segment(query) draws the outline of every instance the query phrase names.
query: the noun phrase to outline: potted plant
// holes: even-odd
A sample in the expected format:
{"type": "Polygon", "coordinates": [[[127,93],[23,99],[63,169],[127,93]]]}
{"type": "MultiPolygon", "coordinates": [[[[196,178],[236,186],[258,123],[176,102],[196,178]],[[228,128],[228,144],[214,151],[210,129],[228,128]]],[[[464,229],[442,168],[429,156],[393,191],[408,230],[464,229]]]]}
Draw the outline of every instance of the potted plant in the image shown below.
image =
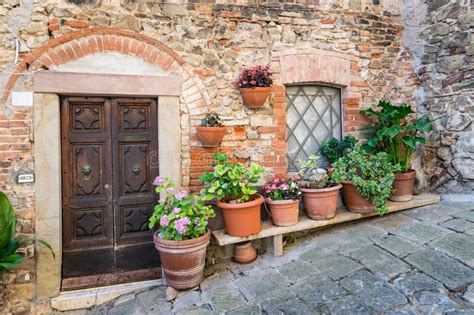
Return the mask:
{"type": "Polygon", "coordinates": [[[326,141],[320,149],[320,153],[326,158],[330,165],[343,156],[352,150],[358,142],[353,136],[347,135],[341,140],[334,138],[326,141]]]}
{"type": "Polygon", "coordinates": [[[307,214],[311,219],[322,220],[333,218],[336,214],[338,193],[341,188],[341,184],[336,185],[331,182],[326,170],[319,167],[320,156],[312,155],[305,161],[299,161],[300,167],[298,174],[301,176],[301,189],[303,196],[304,207],[307,214]]]}
{"type": "Polygon", "coordinates": [[[220,144],[226,132],[226,127],[223,126],[220,118],[218,114],[214,112],[205,114],[207,115],[201,121],[201,125],[196,127],[198,137],[203,147],[218,147],[220,144]]]}
{"type": "Polygon", "coordinates": [[[343,194],[346,205],[349,211],[363,213],[375,211],[381,215],[387,212],[386,200],[389,198],[392,192],[392,185],[395,177],[395,173],[399,170],[399,166],[390,163],[388,155],[384,152],[379,152],[375,154],[371,154],[364,151],[360,145],[356,145],[355,149],[336,161],[333,165],[334,171],[331,175],[331,179],[335,182],[340,182],[343,186],[343,194]]]}
{"type": "Polygon", "coordinates": [[[391,163],[400,166],[400,170],[396,174],[394,182],[394,193],[389,199],[395,201],[407,201],[412,198],[414,183],[416,177],[416,173],[411,167],[411,157],[418,143],[424,144],[426,142],[425,138],[419,136],[419,132],[429,132],[432,128],[432,124],[428,117],[414,118],[412,117],[414,113],[409,105],[403,104],[396,106],[392,104],[388,101],[380,100],[377,107],[381,110],[368,109],[360,112],[374,119],[375,125],[366,127],[365,130],[371,134],[364,148],[369,152],[377,152],[381,151],[386,152],[391,163]]]}
{"type": "Polygon", "coordinates": [[[271,86],[273,82],[271,77],[272,75],[269,65],[265,66],[258,65],[250,69],[245,67],[239,77],[238,84],[243,100],[244,105],[250,108],[259,108],[263,106],[271,90],[271,86]]]}
{"type": "Polygon", "coordinates": [[[253,163],[248,167],[238,163],[232,163],[228,161],[228,157],[224,154],[219,153],[212,156],[215,161],[213,172],[207,172],[199,179],[204,185],[202,192],[208,199],[216,198],[218,200],[217,205],[223,212],[224,223],[227,235],[243,237],[259,233],[261,229],[260,210],[261,205],[264,201],[263,195],[257,194],[257,190],[252,186],[257,184],[263,172],[263,168],[259,165],[253,163]]]}
{"type": "Polygon", "coordinates": [[[176,289],[187,289],[195,287],[202,281],[207,247],[210,240],[210,233],[207,227],[209,218],[216,216],[211,205],[206,204],[206,199],[199,195],[190,195],[184,189],[174,194],[172,192],[174,185],[169,179],[158,176],[154,181],[156,193],[163,193],[164,197],[155,205],[153,213],[149,220],[149,229],[156,229],[153,235],[155,246],[159,253],[163,271],[163,275],[168,285],[176,289]]]}
{"type": "Polygon", "coordinates": [[[299,201],[301,198],[301,193],[299,185],[299,180],[295,177],[279,177],[275,176],[267,181],[264,186],[266,204],[268,205],[273,223],[278,226],[290,226],[295,224],[298,222],[299,212],[299,201]]]}

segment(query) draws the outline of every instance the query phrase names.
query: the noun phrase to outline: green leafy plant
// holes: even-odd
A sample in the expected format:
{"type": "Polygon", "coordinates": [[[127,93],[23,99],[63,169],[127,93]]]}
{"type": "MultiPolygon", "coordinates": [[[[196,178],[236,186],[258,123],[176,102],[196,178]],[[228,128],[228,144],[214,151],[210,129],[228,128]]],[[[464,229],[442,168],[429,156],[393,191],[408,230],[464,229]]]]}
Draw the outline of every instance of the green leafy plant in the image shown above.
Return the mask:
{"type": "Polygon", "coordinates": [[[326,141],[320,149],[320,153],[332,164],[333,163],[345,154],[346,154],[352,150],[358,142],[353,136],[349,135],[340,140],[333,138],[326,141]]]}
{"type": "Polygon", "coordinates": [[[14,239],[16,231],[17,221],[13,208],[6,195],[2,192],[0,192],[0,275],[6,270],[15,267],[22,262],[23,256],[16,253],[21,245],[19,241],[14,239]]]}
{"type": "Polygon", "coordinates": [[[313,189],[317,189],[326,188],[331,186],[330,178],[325,169],[319,167],[320,161],[320,157],[316,155],[310,155],[307,160],[299,160],[299,166],[300,164],[298,175],[302,178],[301,186],[305,188],[313,189]]]}
{"type": "Polygon", "coordinates": [[[213,172],[207,172],[199,179],[204,185],[202,192],[207,200],[215,198],[221,201],[223,198],[232,203],[240,203],[249,201],[251,195],[257,193],[257,190],[252,186],[258,183],[264,168],[257,164],[253,163],[249,166],[246,166],[239,163],[232,163],[228,161],[228,157],[224,154],[219,153],[213,155],[213,159],[215,160],[213,172]]]}
{"type": "MultiPolygon", "coordinates": [[[[22,246],[27,244],[30,242],[21,242],[15,239],[17,220],[12,206],[7,196],[2,192],[0,192],[0,275],[2,275],[6,270],[14,268],[23,261],[23,256],[17,253],[18,249],[22,246]]],[[[49,249],[54,257],[56,257],[50,245],[42,240],[35,240],[39,243],[49,249]]]]}
{"type": "Polygon", "coordinates": [[[334,171],[331,175],[331,179],[337,183],[344,181],[351,181],[356,188],[358,193],[365,199],[371,202],[376,206],[376,210],[380,215],[385,214],[388,210],[386,204],[386,200],[392,195],[392,186],[395,174],[400,169],[400,165],[393,165],[390,161],[388,155],[384,152],[379,152],[375,154],[371,154],[364,151],[359,144],[352,151],[338,160],[333,165],[334,171]]]}
{"type": "Polygon", "coordinates": [[[396,165],[400,165],[400,172],[404,173],[409,171],[410,167],[411,157],[418,143],[425,144],[427,140],[418,134],[421,132],[429,132],[432,128],[432,123],[428,117],[413,118],[414,113],[409,105],[405,104],[401,104],[397,106],[392,104],[388,101],[380,100],[377,106],[380,110],[368,109],[360,111],[375,121],[375,125],[366,127],[365,130],[369,132],[370,136],[364,149],[369,152],[377,152],[382,151],[388,154],[390,162],[396,165]]]}
{"type": "Polygon", "coordinates": [[[220,116],[216,113],[214,112],[210,112],[212,113],[207,113],[205,117],[201,121],[201,126],[206,127],[223,127],[220,116]]]}
{"type": "Polygon", "coordinates": [[[157,176],[154,181],[155,189],[156,193],[166,193],[164,198],[159,201],[157,205],[155,205],[153,214],[149,219],[149,228],[158,227],[158,237],[162,239],[180,241],[199,237],[203,235],[207,232],[208,219],[216,216],[211,205],[206,205],[206,199],[199,195],[190,195],[187,191],[182,190],[173,195],[174,185],[167,177],[157,176]]]}

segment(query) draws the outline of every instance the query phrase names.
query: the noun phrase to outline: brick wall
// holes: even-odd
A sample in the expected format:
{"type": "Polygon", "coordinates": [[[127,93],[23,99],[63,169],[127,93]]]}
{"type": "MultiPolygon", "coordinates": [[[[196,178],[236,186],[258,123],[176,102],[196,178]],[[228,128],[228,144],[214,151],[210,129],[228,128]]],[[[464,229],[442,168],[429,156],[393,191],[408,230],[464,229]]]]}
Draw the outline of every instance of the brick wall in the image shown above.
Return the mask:
{"type": "MultiPolygon", "coordinates": [[[[360,136],[364,122],[357,110],[373,106],[380,97],[415,103],[417,79],[412,69],[412,52],[402,45],[402,22],[397,10],[387,6],[385,1],[340,1],[320,0],[277,2],[246,2],[247,6],[217,3],[160,4],[152,2],[115,1],[69,1],[48,0],[32,4],[5,2],[0,7],[0,14],[4,16],[0,29],[3,45],[0,49],[0,61],[4,70],[2,75],[3,101],[0,105],[0,188],[11,197],[20,221],[19,233],[27,235],[34,233],[34,189],[42,189],[31,184],[17,185],[14,179],[19,172],[34,171],[32,144],[32,109],[11,106],[11,91],[32,91],[32,72],[49,71],[87,55],[113,53],[126,54],[160,66],[163,72],[181,77],[182,176],[184,185],[194,192],[199,190],[198,176],[210,168],[212,154],[217,151],[226,153],[238,161],[253,161],[263,164],[269,173],[285,174],[286,170],[285,84],[306,82],[336,85],[342,89],[344,132],[360,136]],[[272,63],[275,75],[275,84],[268,102],[261,110],[250,110],[243,106],[240,94],[234,83],[242,66],[272,63]],[[228,131],[220,149],[202,149],[194,127],[208,110],[215,110],[221,115],[228,131]],[[14,64],[16,37],[19,41],[19,61],[14,64]]],[[[17,270],[8,274],[3,282],[8,283],[5,301],[6,310],[17,312],[32,310],[31,300],[35,300],[35,286],[34,249],[28,248],[30,258],[17,270]]]]}

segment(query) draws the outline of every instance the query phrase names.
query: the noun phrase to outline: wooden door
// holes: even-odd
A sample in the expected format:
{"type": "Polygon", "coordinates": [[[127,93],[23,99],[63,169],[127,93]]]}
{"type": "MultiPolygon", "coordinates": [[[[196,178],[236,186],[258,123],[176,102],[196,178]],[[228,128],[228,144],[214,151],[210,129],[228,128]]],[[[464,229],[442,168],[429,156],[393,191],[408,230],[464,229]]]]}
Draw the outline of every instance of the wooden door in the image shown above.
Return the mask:
{"type": "Polygon", "coordinates": [[[153,246],[151,232],[148,228],[148,218],[151,214],[156,197],[152,185],[153,178],[158,175],[158,149],[157,104],[155,100],[143,98],[69,97],[63,97],[61,107],[62,126],[63,234],[63,279],[93,276],[90,280],[83,282],[76,280],[67,282],[73,287],[82,287],[100,283],[88,283],[97,281],[107,284],[134,278],[139,274],[145,277],[156,277],[156,269],[159,265],[159,258],[153,246]]]}

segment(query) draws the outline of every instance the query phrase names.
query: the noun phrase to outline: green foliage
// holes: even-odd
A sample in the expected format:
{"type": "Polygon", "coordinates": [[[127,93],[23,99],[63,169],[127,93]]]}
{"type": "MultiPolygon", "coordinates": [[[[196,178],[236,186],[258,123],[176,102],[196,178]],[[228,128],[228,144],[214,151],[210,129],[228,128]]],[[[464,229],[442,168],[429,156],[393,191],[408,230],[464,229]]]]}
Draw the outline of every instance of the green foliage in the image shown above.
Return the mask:
{"type": "Polygon", "coordinates": [[[330,186],[329,177],[326,170],[319,167],[320,161],[320,157],[316,155],[312,155],[306,160],[300,160],[299,162],[300,168],[298,174],[302,180],[302,186],[306,188],[314,189],[318,189],[325,188],[330,186]]]}
{"type": "Polygon", "coordinates": [[[167,177],[158,176],[154,182],[156,193],[166,193],[164,199],[161,199],[157,205],[155,205],[153,214],[149,219],[149,228],[158,227],[158,237],[162,239],[179,241],[196,238],[204,235],[207,231],[208,219],[216,216],[211,205],[206,205],[206,199],[199,195],[191,195],[186,191],[182,190],[175,194],[172,193],[174,186],[167,177]]]}
{"type": "Polygon", "coordinates": [[[212,113],[207,113],[205,117],[201,121],[201,126],[206,127],[222,127],[222,124],[220,116],[216,113],[214,112],[210,112],[212,113]]]}
{"type": "Polygon", "coordinates": [[[0,192],[0,276],[6,270],[16,267],[23,260],[23,256],[16,253],[21,244],[20,242],[14,239],[16,231],[17,221],[12,207],[6,195],[2,192],[0,192]]]}
{"type": "Polygon", "coordinates": [[[412,117],[414,113],[409,105],[403,104],[396,106],[385,100],[380,100],[377,106],[379,109],[378,111],[371,109],[363,110],[360,112],[370,117],[375,121],[375,125],[366,127],[365,130],[369,132],[370,136],[364,148],[367,152],[378,152],[382,151],[387,153],[391,162],[395,165],[400,165],[400,170],[402,173],[409,172],[411,157],[418,143],[425,144],[426,141],[424,137],[419,136],[419,132],[429,132],[432,128],[432,123],[428,117],[414,118],[412,117]]]}
{"type": "Polygon", "coordinates": [[[250,195],[257,193],[257,190],[251,186],[257,184],[264,170],[260,165],[252,163],[251,165],[247,167],[238,163],[229,163],[227,155],[218,153],[213,155],[213,159],[215,160],[214,169],[212,172],[207,172],[198,180],[205,184],[201,193],[204,194],[206,199],[211,199],[216,198],[219,200],[225,198],[238,203],[246,202],[250,200],[250,195]]]}
{"type": "Polygon", "coordinates": [[[351,181],[356,188],[359,194],[365,199],[370,201],[376,206],[376,210],[380,215],[385,214],[388,210],[386,205],[386,201],[392,193],[392,186],[395,174],[400,169],[399,165],[394,165],[390,163],[388,155],[384,152],[373,154],[368,153],[363,150],[359,144],[352,151],[338,160],[333,165],[334,171],[331,175],[332,180],[337,183],[344,181],[351,181]]]}
{"type": "Polygon", "coordinates": [[[353,136],[349,135],[340,140],[340,141],[335,138],[326,141],[320,149],[321,154],[332,164],[341,157],[349,152],[354,148],[358,141],[353,136]]]}

